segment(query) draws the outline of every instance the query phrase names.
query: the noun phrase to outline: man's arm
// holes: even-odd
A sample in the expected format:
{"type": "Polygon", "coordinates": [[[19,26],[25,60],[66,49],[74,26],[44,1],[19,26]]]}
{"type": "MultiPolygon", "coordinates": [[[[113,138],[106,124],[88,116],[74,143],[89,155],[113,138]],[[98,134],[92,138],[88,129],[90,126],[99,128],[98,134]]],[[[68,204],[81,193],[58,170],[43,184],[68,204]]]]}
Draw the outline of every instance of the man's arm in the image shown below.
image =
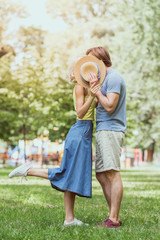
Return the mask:
{"type": "Polygon", "coordinates": [[[117,106],[119,99],[119,94],[117,93],[109,93],[105,96],[102,94],[100,90],[96,93],[96,96],[98,100],[106,111],[109,113],[113,113],[115,110],[117,106]]]}
{"type": "MultiPolygon", "coordinates": [[[[107,95],[105,96],[102,94],[100,90],[98,90],[96,94],[96,96],[98,100],[104,108],[108,113],[113,113],[115,110],[118,103],[120,94],[115,92],[111,92],[107,93],[107,95]]],[[[93,88],[94,90],[94,88],[97,84],[97,76],[93,73],[89,75],[90,83],[91,87],[90,88],[91,93],[93,88]]]]}

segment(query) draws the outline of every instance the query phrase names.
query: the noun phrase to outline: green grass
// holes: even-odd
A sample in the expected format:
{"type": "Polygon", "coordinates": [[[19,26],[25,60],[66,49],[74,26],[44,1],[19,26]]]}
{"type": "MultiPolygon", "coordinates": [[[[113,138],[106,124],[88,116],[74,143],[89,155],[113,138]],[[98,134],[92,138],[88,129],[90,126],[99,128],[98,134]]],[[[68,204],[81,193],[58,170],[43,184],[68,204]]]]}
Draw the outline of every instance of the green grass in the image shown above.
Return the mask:
{"type": "Polygon", "coordinates": [[[103,196],[101,188],[98,183],[93,172],[93,198],[89,199],[77,197],[75,207],[75,217],[91,225],[88,226],[63,228],[64,215],[63,196],[64,194],[55,190],[50,187],[49,181],[43,179],[30,177],[28,182],[19,183],[19,178],[8,179],[8,175],[11,170],[6,168],[4,169],[0,169],[0,240],[46,240],[81,239],[88,240],[92,239],[99,240],[105,239],[114,240],[153,240],[151,239],[160,240],[160,168],[156,168],[140,170],[123,170],[121,173],[124,185],[124,194],[121,208],[120,217],[123,222],[123,226],[118,229],[94,228],[95,224],[103,220],[108,215],[108,211],[105,200],[103,196]]]}

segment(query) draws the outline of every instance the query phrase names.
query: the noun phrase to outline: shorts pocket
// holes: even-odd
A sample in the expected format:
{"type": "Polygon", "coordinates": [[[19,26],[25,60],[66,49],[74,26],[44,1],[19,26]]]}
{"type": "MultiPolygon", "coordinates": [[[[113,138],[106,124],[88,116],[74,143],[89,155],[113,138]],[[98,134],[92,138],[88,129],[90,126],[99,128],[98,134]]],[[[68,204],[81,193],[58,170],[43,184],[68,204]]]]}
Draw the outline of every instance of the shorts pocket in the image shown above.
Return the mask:
{"type": "Polygon", "coordinates": [[[120,146],[122,147],[124,141],[125,135],[123,132],[121,132],[120,137],[120,146]]]}

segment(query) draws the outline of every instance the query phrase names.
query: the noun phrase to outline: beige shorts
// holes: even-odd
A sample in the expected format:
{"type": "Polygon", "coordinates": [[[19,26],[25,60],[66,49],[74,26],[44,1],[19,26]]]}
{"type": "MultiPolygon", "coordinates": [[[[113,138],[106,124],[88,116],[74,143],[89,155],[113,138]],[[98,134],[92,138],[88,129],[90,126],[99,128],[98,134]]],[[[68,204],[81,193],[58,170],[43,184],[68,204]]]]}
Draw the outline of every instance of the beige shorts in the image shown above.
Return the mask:
{"type": "Polygon", "coordinates": [[[102,130],[97,132],[96,133],[96,153],[95,168],[96,172],[102,172],[107,171],[112,169],[118,171],[120,171],[120,162],[121,150],[123,142],[125,135],[123,132],[110,131],[106,130],[102,130]]]}

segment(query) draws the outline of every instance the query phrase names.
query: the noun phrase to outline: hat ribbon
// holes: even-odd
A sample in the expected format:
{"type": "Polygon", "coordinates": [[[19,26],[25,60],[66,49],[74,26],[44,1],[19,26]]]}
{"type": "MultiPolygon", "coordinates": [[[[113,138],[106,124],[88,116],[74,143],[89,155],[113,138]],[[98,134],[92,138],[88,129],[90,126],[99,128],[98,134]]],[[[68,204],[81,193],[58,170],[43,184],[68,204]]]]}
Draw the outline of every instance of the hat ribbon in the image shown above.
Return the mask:
{"type": "MultiPolygon", "coordinates": [[[[81,74],[81,68],[80,70],[80,74],[81,78],[85,84],[89,85],[89,82],[85,80],[81,74]]],[[[98,69],[98,81],[100,78],[100,71],[99,67],[97,63],[94,63],[97,67],[98,69]]],[[[94,62],[87,62],[89,63],[93,63],[94,62]]]]}

